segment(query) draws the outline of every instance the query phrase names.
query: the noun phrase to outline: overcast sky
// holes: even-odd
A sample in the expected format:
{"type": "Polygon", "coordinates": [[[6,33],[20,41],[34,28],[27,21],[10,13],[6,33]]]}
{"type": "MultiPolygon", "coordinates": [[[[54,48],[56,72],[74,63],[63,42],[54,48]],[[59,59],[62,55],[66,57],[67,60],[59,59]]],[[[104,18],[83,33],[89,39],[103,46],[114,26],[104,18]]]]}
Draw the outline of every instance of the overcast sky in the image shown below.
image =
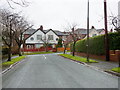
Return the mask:
{"type": "MultiPolygon", "coordinates": [[[[24,15],[30,22],[34,24],[34,29],[39,28],[40,25],[43,25],[44,29],[48,29],[50,28],[56,30],[64,31],[64,28],[68,26],[68,23],[73,24],[71,23],[75,23],[77,24],[79,28],[86,28],[87,26],[87,0],[28,0],[30,3],[31,4],[27,7],[21,7],[17,5],[13,5],[11,2],[12,6],[16,9],[10,9],[14,11],[14,12],[18,12],[22,11],[22,15],[24,15]]],[[[104,18],[103,20],[104,14],[104,0],[90,0],[90,29],[92,25],[97,29],[104,28],[104,18]]],[[[108,3],[107,4],[108,16],[117,16],[118,14],[118,1],[120,1],[120,0],[107,0],[108,3]]],[[[9,7],[5,0],[0,0],[0,7],[3,8],[9,8],[9,7]]],[[[108,23],[109,27],[109,29],[113,27],[108,23]]],[[[15,1],[20,1],[18,0],[17,0],[15,1]]],[[[109,21],[109,18],[108,19],[109,21]]]]}

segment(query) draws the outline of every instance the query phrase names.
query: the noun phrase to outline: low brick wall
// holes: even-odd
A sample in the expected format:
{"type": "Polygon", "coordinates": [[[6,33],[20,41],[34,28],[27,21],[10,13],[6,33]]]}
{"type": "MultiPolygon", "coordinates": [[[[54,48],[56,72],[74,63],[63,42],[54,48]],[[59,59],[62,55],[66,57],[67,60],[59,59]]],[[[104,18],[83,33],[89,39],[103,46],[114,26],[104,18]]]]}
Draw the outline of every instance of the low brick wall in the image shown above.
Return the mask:
{"type": "Polygon", "coordinates": [[[110,60],[113,61],[120,61],[120,50],[110,50],[110,60]]]}
{"type": "MultiPolygon", "coordinates": [[[[99,55],[101,56],[90,54],[89,53],[89,57],[93,59],[96,59],[105,60],[105,55],[99,55]]],[[[82,56],[82,57],[86,57],[87,55],[88,54],[84,53],[75,52],[75,55],[82,56]]]]}
{"type": "MultiPolygon", "coordinates": [[[[110,61],[118,62],[120,59],[120,50],[114,50],[116,51],[110,50],[110,61]]],[[[97,55],[89,54],[89,57],[93,59],[105,60],[106,59],[105,55],[97,55]]],[[[85,53],[75,52],[75,55],[86,57],[88,55],[85,53]]]]}

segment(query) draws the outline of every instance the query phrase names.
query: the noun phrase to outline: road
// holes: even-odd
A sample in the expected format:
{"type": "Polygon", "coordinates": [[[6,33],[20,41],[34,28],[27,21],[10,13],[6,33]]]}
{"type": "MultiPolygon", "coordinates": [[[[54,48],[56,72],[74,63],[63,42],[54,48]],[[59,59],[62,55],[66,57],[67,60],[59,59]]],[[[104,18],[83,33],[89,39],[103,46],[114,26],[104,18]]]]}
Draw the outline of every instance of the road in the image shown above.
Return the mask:
{"type": "Polygon", "coordinates": [[[64,58],[55,54],[51,54],[45,55],[35,55],[27,56],[27,57],[24,62],[21,63],[16,66],[8,72],[3,75],[3,88],[118,88],[118,77],[110,75],[105,73],[88,67],[84,65],[79,64],[70,60],[64,58]]]}

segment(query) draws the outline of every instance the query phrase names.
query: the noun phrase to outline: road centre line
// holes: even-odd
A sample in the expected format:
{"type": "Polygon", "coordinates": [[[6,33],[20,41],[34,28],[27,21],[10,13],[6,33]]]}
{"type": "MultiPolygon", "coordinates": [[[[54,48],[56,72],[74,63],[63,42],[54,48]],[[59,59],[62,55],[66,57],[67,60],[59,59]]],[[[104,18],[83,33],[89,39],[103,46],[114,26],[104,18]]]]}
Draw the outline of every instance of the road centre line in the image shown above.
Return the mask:
{"type": "Polygon", "coordinates": [[[45,55],[42,56],[46,59],[45,55]]]}

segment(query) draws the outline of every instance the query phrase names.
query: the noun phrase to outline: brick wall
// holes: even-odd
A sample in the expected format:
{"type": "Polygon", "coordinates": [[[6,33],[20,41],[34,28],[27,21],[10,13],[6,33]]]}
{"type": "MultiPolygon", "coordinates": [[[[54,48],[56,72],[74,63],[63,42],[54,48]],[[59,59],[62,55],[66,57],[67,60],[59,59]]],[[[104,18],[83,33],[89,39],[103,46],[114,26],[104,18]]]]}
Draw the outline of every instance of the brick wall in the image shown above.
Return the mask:
{"type": "MultiPolygon", "coordinates": [[[[115,51],[111,50],[110,51],[110,61],[118,62],[120,59],[120,50],[113,50],[115,51]]],[[[89,57],[94,59],[105,60],[105,55],[97,55],[89,54],[89,57]]],[[[83,53],[75,52],[75,55],[86,57],[87,56],[86,53],[83,53]]]]}

